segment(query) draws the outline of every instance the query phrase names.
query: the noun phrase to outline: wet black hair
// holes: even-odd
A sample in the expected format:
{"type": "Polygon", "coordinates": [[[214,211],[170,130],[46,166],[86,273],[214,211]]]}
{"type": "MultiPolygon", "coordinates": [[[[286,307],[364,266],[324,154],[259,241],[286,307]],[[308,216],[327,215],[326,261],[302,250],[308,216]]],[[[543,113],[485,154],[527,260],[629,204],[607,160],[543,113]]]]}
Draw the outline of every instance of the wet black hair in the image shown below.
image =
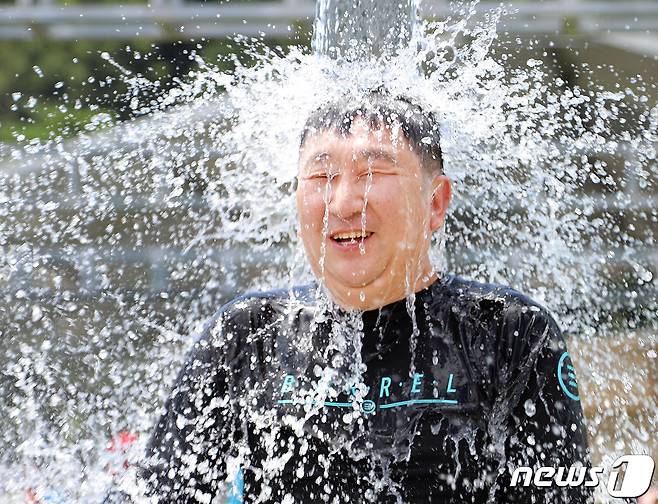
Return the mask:
{"type": "Polygon", "coordinates": [[[353,121],[358,118],[365,120],[371,129],[378,129],[384,125],[388,127],[398,124],[412,149],[420,157],[422,167],[432,174],[443,174],[443,157],[440,142],[439,122],[435,114],[422,109],[420,105],[405,96],[396,96],[380,90],[370,92],[360,99],[347,98],[327,103],[311,113],[306,122],[301,135],[300,150],[310,136],[325,131],[332,131],[348,137],[353,121]]]}

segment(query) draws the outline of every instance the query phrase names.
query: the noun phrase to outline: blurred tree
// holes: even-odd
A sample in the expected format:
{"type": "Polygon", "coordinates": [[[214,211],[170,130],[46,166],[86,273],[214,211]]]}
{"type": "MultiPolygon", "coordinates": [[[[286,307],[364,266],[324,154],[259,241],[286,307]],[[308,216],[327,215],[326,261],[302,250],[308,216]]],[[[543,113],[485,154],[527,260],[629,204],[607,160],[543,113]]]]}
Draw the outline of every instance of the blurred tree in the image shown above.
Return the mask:
{"type": "MultiPolygon", "coordinates": [[[[0,141],[8,142],[25,139],[75,135],[96,113],[105,112],[114,120],[125,120],[144,112],[133,110],[129,105],[127,78],[142,77],[144,84],[137,91],[138,102],[143,105],[155,100],[183,80],[196,65],[196,56],[223,71],[233,69],[236,60],[245,65],[253,64],[253,58],[245,52],[242,45],[230,40],[196,40],[164,42],[155,42],[147,40],[113,41],[58,41],[36,39],[28,41],[0,41],[0,59],[4,66],[0,76],[0,141]]],[[[267,39],[265,47],[281,47],[283,51],[292,42],[308,45],[308,35],[296,40],[267,39]]]]}

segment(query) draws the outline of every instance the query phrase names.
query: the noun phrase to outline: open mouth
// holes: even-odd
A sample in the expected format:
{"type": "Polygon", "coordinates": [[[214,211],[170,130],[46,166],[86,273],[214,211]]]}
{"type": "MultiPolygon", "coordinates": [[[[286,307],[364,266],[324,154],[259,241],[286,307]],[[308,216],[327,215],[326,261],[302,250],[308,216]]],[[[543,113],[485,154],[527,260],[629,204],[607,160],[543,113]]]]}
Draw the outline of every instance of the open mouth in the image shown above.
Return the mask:
{"type": "Polygon", "coordinates": [[[361,230],[356,230],[354,231],[337,232],[330,235],[331,240],[338,244],[347,246],[351,245],[355,245],[366,240],[375,233],[361,230]]]}

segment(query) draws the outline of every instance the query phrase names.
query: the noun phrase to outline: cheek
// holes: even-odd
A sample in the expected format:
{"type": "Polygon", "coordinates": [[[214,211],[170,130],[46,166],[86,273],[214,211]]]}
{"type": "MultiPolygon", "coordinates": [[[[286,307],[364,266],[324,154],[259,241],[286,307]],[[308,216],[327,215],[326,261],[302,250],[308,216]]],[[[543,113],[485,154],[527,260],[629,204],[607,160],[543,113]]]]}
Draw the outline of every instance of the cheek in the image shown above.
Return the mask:
{"type": "Polygon", "coordinates": [[[296,200],[297,202],[297,210],[300,223],[303,227],[310,228],[316,228],[321,225],[324,217],[325,209],[325,205],[322,192],[314,187],[300,187],[297,192],[296,200]]]}
{"type": "Polygon", "coordinates": [[[420,229],[424,218],[423,207],[424,196],[418,185],[414,183],[406,184],[398,183],[381,186],[381,190],[373,194],[373,199],[369,198],[373,204],[373,208],[377,206],[379,215],[383,217],[389,229],[394,229],[400,232],[404,230],[405,234],[416,229],[420,229]]]}
{"type": "Polygon", "coordinates": [[[402,184],[398,183],[387,183],[373,189],[368,197],[368,201],[379,209],[379,214],[388,219],[396,218],[396,221],[409,214],[413,198],[412,194],[408,192],[406,187],[402,184]]]}

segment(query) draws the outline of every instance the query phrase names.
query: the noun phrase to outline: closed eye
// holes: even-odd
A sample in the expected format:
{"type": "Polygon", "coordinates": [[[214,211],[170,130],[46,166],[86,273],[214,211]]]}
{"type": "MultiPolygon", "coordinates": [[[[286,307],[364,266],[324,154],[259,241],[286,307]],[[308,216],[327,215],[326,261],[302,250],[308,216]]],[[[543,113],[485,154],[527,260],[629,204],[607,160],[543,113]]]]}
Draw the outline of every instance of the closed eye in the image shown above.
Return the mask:
{"type": "Polygon", "coordinates": [[[314,172],[309,174],[304,178],[311,179],[327,179],[332,180],[338,175],[335,173],[330,173],[326,171],[321,171],[323,172],[314,172]]]}
{"type": "Polygon", "coordinates": [[[394,170],[388,167],[381,167],[379,168],[374,168],[362,171],[357,175],[358,179],[366,178],[370,175],[374,176],[377,175],[392,175],[396,173],[394,170]]]}

